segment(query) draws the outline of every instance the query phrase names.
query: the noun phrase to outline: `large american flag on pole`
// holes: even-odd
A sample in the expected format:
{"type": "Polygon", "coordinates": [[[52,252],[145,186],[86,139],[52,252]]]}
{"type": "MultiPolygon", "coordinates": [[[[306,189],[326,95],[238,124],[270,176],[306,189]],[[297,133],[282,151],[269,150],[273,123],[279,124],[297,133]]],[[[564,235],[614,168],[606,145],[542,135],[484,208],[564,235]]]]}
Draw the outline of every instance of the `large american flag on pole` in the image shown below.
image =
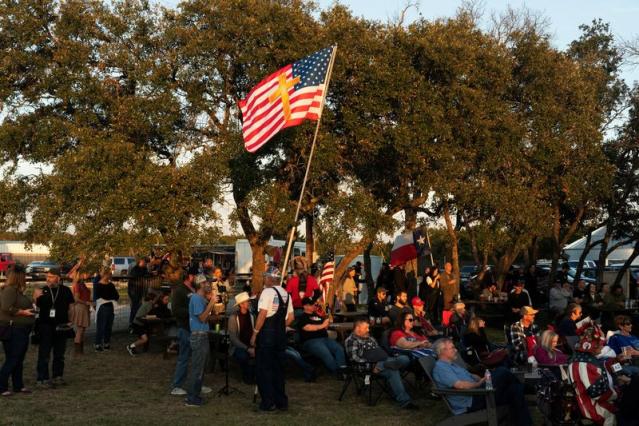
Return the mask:
{"type": "Polygon", "coordinates": [[[255,152],[281,130],[285,128],[301,124],[305,120],[319,120],[321,108],[325,93],[325,86],[331,57],[334,47],[329,47],[318,51],[300,60],[286,66],[267,77],[251,90],[245,98],[238,103],[242,114],[242,129],[246,151],[255,152]]]}

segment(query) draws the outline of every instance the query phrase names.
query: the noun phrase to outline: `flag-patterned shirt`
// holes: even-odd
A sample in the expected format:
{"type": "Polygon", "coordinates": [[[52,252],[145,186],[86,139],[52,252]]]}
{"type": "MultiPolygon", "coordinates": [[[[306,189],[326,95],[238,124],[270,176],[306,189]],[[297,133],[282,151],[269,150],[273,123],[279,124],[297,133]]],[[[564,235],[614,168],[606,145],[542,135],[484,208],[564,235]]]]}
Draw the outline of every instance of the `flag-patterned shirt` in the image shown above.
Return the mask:
{"type": "Polygon", "coordinates": [[[606,426],[615,424],[615,414],[616,408],[613,401],[617,398],[617,393],[614,386],[611,375],[607,372],[603,362],[595,358],[592,354],[583,352],[576,352],[569,366],[569,374],[575,389],[580,410],[583,416],[591,420],[596,424],[606,426]]]}

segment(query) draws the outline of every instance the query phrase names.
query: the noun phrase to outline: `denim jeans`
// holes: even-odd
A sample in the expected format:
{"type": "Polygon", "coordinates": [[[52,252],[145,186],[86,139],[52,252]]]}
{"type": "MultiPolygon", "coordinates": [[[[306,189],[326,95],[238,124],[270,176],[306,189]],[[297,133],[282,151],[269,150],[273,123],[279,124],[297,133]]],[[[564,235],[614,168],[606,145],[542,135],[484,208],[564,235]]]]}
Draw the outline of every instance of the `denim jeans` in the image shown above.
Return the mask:
{"type": "Polygon", "coordinates": [[[171,388],[182,387],[187,375],[189,359],[191,355],[190,336],[190,331],[184,328],[178,327],[177,336],[179,348],[175,372],[171,388]]]}
{"type": "Polygon", "coordinates": [[[303,349],[313,355],[320,359],[331,373],[337,372],[338,368],[345,366],[345,353],[343,348],[334,340],[327,338],[313,338],[303,343],[303,349]]]}
{"type": "Polygon", "coordinates": [[[23,377],[23,363],[28,349],[29,339],[30,327],[12,327],[11,336],[8,340],[3,341],[5,360],[0,371],[0,393],[8,390],[9,377],[11,377],[14,391],[17,392],[24,388],[23,377]]]}
{"type": "Polygon", "coordinates": [[[113,323],[114,317],[114,310],[113,303],[106,303],[101,305],[98,311],[96,321],[96,327],[95,344],[97,345],[110,344],[113,323]]]}
{"type": "Polygon", "coordinates": [[[251,356],[245,348],[236,347],[233,351],[232,357],[238,362],[242,371],[242,378],[245,383],[252,383],[255,379],[255,365],[250,363],[251,356]]]}
{"type": "Polygon", "coordinates": [[[189,400],[196,400],[200,395],[202,386],[204,371],[207,360],[210,350],[209,336],[205,333],[191,333],[190,339],[191,357],[191,368],[188,383],[189,383],[188,396],[189,400]]]}
{"type": "Polygon", "coordinates": [[[309,381],[314,379],[315,375],[313,366],[308,363],[304,360],[299,352],[292,347],[288,346],[285,351],[287,357],[292,360],[302,369],[303,375],[305,380],[309,381]]]}
{"type": "Polygon", "coordinates": [[[406,355],[401,355],[396,357],[392,357],[385,361],[378,362],[376,366],[382,371],[378,374],[385,378],[392,391],[396,401],[402,406],[403,406],[411,402],[411,397],[406,391],[403,384],[400,371],[403,368],[407,367],[410,363],[410,359],[406,355]]]}
{"type": "Polygon", "coordinates": [[[49,361],[51,353],[53,351],[52,372],[52,378],[63,377],[64,370],[66,343],[66,337],[55,331],[56,326],[52,324],[40,324],[39,327],[40,340],[38,352],[37,369],[37,381],[45,381],[50,379],[49,370],[49,361]]]}

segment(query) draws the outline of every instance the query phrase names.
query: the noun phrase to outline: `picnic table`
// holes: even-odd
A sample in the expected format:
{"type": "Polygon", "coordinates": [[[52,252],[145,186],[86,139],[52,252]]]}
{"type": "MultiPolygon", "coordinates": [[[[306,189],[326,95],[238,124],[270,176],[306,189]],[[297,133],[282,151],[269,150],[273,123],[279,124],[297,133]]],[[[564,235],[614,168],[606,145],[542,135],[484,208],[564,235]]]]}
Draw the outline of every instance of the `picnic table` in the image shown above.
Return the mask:
{"type": "Polygon", "coordinates": [[[357,311],[351,312],[345,311],[335,312],[333,315],[335,322],[353,322],[358,319],[364,319],[368,318],[368,312],[360,310],[361,311],[357,311]]]}

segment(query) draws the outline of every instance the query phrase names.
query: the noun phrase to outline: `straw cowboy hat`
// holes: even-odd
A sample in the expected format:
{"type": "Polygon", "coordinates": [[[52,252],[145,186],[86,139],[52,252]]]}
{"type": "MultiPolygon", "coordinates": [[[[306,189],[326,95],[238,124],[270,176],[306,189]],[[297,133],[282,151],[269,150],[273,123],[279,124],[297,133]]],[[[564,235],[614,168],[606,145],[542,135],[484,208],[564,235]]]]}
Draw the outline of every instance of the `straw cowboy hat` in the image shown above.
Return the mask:
{"type": "Polygon", "coordinates": [[[234,307],[236,307],[242,303],[250,300],[250,296],[249,296],[248,292],[241,292],[235,296],[235,302],[234,307]]]}

